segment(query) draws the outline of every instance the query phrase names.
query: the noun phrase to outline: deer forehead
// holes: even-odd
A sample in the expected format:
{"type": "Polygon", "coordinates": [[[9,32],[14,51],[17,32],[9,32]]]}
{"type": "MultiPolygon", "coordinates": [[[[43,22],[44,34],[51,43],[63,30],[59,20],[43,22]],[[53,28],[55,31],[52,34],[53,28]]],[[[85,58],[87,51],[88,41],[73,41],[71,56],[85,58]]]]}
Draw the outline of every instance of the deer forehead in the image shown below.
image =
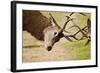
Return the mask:
{"type": "Polygon", "coordinates": [[[45,33],[43,34],[48,33],[59,32],[60,30],[58,27],[50,26],[46,28],[45,28],[43,32],[45,33]]]}

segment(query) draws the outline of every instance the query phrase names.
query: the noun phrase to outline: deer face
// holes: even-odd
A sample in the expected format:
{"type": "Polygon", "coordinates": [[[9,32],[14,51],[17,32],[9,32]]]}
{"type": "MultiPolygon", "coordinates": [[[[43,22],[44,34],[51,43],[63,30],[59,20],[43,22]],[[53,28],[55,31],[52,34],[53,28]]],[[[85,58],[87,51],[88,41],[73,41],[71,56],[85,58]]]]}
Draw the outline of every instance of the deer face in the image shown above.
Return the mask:
{"type": "Polygon", "coordinates": [[[48,27],[44,29],[43,34],[44,34],[44,38],[45,46],[48,51],[50,51],[55,43],[59,41],[62,37],[64,37],[68,40],[71,41],[71,39],[63,34],[63,32],[67,24],[70,20],[73,20],[71,19],[70,19],[66,22],[65,23],[63,27],[64,28],[60,28],[53,16],[50,14],[51,18],[50,16],[51,26],[48,26],[48,27]]]}
{"type": "Polygon", "coordinates": [[[51,26],[47,27],[44,31],[44,40],[45,46],[48,51],[50,51],[55,43],[59,41],[61,37],[62,37],[64,36],[59,34],[62,34],[58,32],[60,32],[60,28],[59,30],[58,27],[54,26],[51,26]]]}

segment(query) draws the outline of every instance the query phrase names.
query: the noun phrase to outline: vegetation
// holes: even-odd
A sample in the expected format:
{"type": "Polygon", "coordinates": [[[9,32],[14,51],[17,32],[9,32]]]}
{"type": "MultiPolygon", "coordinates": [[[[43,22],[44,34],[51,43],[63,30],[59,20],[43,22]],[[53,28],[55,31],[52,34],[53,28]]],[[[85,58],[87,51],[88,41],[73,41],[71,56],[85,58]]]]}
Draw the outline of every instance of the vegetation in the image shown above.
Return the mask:
{"type": "Polygon", "coordinates": [[[91,49],[90,42],[87,46],[86,44],[85,46],[86,40],[79,40],[81,41],[70,42],[66,42],[60,45],[63,45],[63,48],[67,49],[65,50],[70,49],[72,52],[73,50],[73,59],[76,60],[90,59],[90,47],[91,49]]]}

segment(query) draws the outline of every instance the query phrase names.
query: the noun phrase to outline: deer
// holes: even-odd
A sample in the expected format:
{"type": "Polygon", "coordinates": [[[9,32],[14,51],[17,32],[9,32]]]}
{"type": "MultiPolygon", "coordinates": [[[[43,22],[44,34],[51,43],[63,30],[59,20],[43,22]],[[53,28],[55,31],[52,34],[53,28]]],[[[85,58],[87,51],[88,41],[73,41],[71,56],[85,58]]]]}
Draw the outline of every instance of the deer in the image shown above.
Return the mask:
{"type": "MultiPolygon", "coordinates": [[[[69,33],[71,33],[65,30],[65,29],[68,23],[71,21],[73,22],[74,18],[69,17],[75,13],[72,12],[69,16],[65,16],[67,17],[67,19],[63,25],[62,29],[58,24],[56,20],[50,12],[49,14],[50,18],[48,18],[43,15],[38,11],[27,10],[23,10],[23,30],[25,30],[29,32],[33,36],[37,39],[41,41],[44,41],[44,45],[47,50],[47,51],[51,51],[53,47],[60,39],[64,37],[66,39],[71,42],[74,41],[70,38],[74,38],[76,40],[80,40],[76,37],[77,33],[82,32],[80,33],[84,34],[83,30],[79,27],[77,26],[79,29],[79,31],[74,34],[69,35],[65,35],[64,32],[69,33]]],[[[81,13],[79,13],[83,15],[85,14],[81,13]]]]}
{"type": "Polygon", "coordinates": [[[37,39],[41,41],[44,41],[45,48],[49,51],[51,51],[51,50],[55,43],[59,41],[61,38],[65,37],[67,40],[72,42],[73,41],[69,38],[72,37],[77,40],[77,39],[74,35],[70,35],[70,36],[64,34],[64,32],[69,33],[69,32],[65,30],[66,26],[69,22],[73,20],[73,18],[68,18],[66,22],[64,23],[62,28],[60,27],[55,19],[51,13],[49,13],[50,17],[51,18],[48,18],[43,15],[38,11],[27,10],[23,10],[23,31],[25,31],[25,30],[29,32],[33,36],[37,39]]]}

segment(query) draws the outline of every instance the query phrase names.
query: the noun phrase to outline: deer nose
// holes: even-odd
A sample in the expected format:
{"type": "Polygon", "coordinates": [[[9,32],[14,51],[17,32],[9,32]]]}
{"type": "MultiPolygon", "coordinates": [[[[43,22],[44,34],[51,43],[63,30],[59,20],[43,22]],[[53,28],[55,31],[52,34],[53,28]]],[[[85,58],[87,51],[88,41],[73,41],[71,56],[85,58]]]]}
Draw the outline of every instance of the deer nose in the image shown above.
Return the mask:
{"type": "Polygon", "coordinates": [[[52,47],[50,46],[48,46],[47,49],[49,51],[51,51],[52,47]]]}

